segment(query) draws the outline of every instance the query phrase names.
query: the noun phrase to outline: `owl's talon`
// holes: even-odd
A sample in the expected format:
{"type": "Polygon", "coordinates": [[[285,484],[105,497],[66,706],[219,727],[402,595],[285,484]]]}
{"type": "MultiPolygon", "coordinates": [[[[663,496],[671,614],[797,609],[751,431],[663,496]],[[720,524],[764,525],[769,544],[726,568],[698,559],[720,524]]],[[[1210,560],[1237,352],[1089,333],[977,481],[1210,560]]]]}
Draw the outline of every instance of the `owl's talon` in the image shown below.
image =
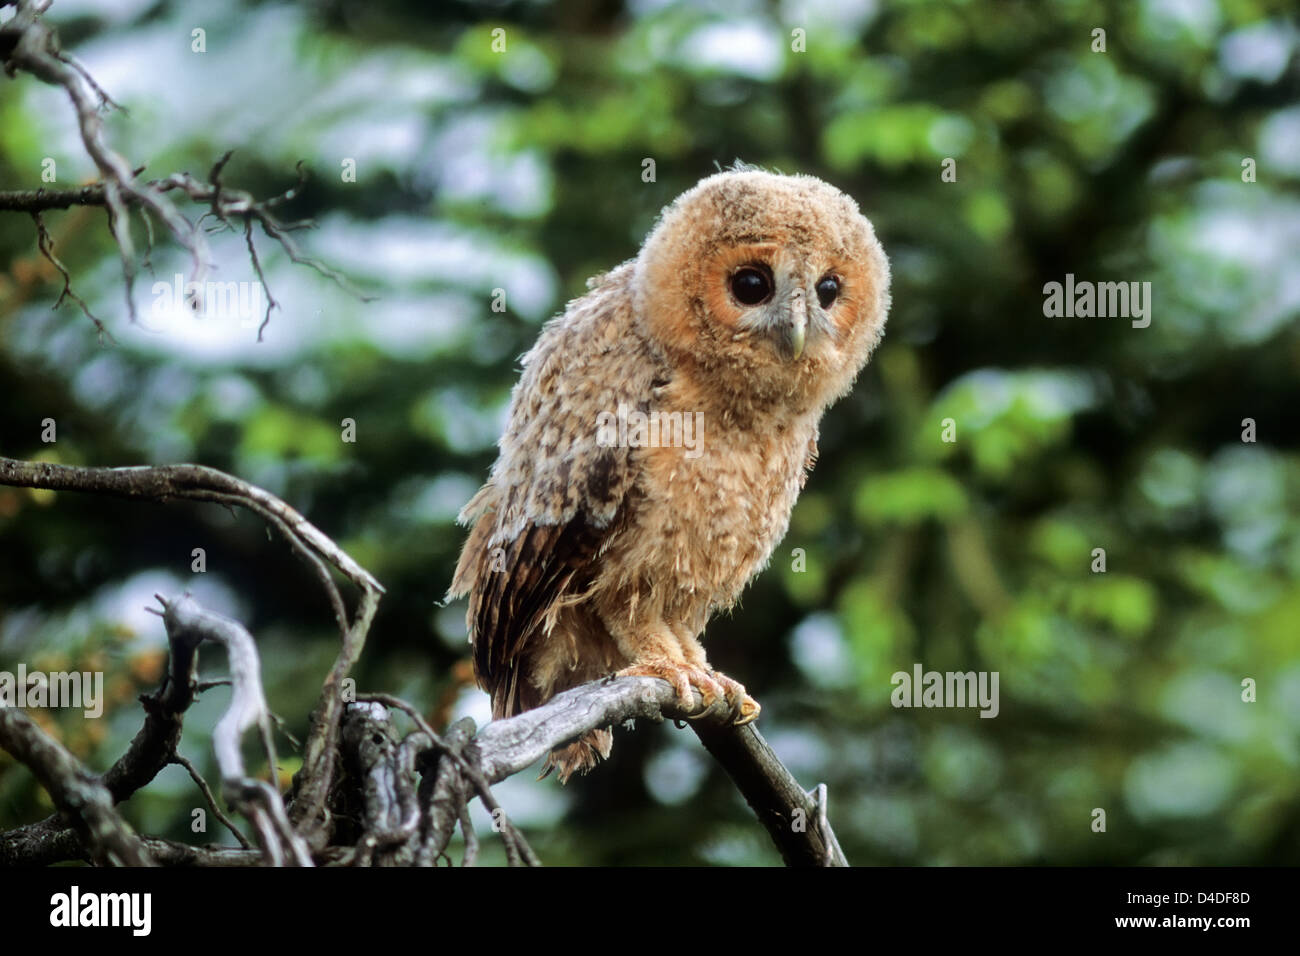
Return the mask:
{"type": "Polygon", "coordinates": [[[735,726],[742,726],[752,722],[757,719],[761,711],[761,705],[751,697],[746,694],[738,710],[738,714],[733,722],[735,726]]]}
{"type": "Polygon", "coordinates": [[[752,722],[757,719],[761,711],[761,705],[749,695],[742,684],[718,672],[712,672],[713,678],[724,687],[726,699],[732,714],[732,721],[735,726],[742,726],[752,722]]]}
{"type": "Polygon", "coordinates": [[[730,703],[726,686],[718,680],[719,676],[704,669],[670,661],[655,661],[632,665],[617,672],[616,676],[646,676],[660,678],[673,685],[678,700],[685,706],[693,702],[692,687],[699,693],[702,702],[700,708],[691,714],[687,715],[687,719],[693,719],[706,713],[719,698],[727,698],[730,703]]]}
{"type": "Polygon", "coordinates": [[[730,711],[732,723],[739,727],[757,720],[762,708],[746,691],[743,685],[721,673],[707,669],[669,661],[655,661],[632,665],[617,672],[614,677],[645,676],[661,678],[673,685],[679,701],[687,705],[693,700],[692,687],[699,693],[702,701],[700,708],[685,719],[695,719],[706,714],[721,697],[730,711]]]}

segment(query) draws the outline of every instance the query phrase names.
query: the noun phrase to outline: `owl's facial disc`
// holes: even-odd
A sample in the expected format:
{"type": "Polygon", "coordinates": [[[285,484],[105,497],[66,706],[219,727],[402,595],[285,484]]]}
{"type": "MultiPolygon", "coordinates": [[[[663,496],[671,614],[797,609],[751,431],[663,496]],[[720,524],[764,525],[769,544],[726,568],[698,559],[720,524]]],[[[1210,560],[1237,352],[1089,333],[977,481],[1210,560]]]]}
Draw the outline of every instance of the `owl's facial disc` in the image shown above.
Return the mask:
{"type": "Polygon", "coordinates": [[[737,311],[735,327],[740,331],[767,338],[783,361],[794,362],[801,358],[811,338],[815,342],[824,335],[834,336],[834,328],[825,315],[838,293],[838,277],[828,274],[811,284],[795,263],[778,254],[769,258],[746,261],[728,273],[725,280],[732,306],[737,311]]]}

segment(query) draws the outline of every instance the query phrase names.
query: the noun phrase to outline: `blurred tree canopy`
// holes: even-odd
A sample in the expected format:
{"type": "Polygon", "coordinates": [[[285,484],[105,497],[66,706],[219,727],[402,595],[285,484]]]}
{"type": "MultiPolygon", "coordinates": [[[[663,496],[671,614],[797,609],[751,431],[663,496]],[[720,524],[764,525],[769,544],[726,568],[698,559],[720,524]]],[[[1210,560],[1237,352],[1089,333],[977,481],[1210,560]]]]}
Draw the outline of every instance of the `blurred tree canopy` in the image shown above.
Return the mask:
{"type": "MultiPolygon", "coordinates": [[[[280,305],[259,344],[255,325],[163,307],[147,273],[136,286],[141,322],[127,322],[119,261],[100,209],[77,209],[45,217],[75,287],[118,340],[106,346],[71,304],[50,310],[61,284],[22,214],[0,219],[0,454],[83,465],[204,462],[266,487],[308,515],[388,587],[357,682],[415,700],[440,719],[488,711],[467,675],[463,606],[440,604],[463,536],[453,519],[489,468],[520,355],[588,278],[632,256],[663,205],[732,159],[821,176],[857,199],[892,259],[894,302],[885,340],[854,391],[826,417],[819,462],[770,567],[705,635],[711,659],[763,701],[762,731],[803,783],[828,782],[832,822],[855,864],[1268,863],[1300,861],[1300,221],[1300,33],[1291,3],[1267,0],[844,2],[304,2],[294,4],[57,0],[49,14],[67,47],[129,112],[106,116],[113,145],[152,176],[206,169],[233,147],[225,181],[265,197],[290,187],[300,158],[313,175],[291,212],[320,222],[301,243],[379,299],[362,303],[263,243],[267,282],[280,305]],[[891,707],[891,674],[925,670],[999,672],[1000,713],[891,707]],[[1151,322],[1044,315],[1045,283],[1087,280],[1151,283],[1151,322]],[[57,421],[57,443],[41,442],[44,418],[57,421]],[[344,418],[356,420],[357,442],[339,440],[344,418]]],[[[258,520],[213,506],[139,504],[0,488],[0,668],[105,670],[110,708],[102,721],[51,710],[39,718],[95,769],[108,766],[140,724],[136,695],[156,685],[166,647],[160,623],[142,612],[152,593],[189,590],[257,635],[271,703],[299,736],[335,647],[329,612],[308,574],[258,520]],[[192,549],[206,549],[207,573],[191,573],[192,549]]],[[[497,794],[547,863],[777,863],[761,829],[689,732],[642,726],[619,737],[611,763],[566,787],[514,777],[497,794]]],[[[0,85],[0,188],[36,188],[49,158],[63,187],[95,178],[62,94],[21,75],[0,85]]],[[[176,766],[123,808],[141,829],[189,840],[189,812],[202,798],[176,766]]],[[[32,777],[0,752],[0,830],[50,811],[32,777]]],[[[204,767],[225,691],[212,691],[190,714],[181,751],[204,767]]],[[[213,234],[223,281],[254,279],[241,235],[213,234]]],[[[160,283],[187,269],[182,253],[160,240],[150,257],[160,283]]]]}

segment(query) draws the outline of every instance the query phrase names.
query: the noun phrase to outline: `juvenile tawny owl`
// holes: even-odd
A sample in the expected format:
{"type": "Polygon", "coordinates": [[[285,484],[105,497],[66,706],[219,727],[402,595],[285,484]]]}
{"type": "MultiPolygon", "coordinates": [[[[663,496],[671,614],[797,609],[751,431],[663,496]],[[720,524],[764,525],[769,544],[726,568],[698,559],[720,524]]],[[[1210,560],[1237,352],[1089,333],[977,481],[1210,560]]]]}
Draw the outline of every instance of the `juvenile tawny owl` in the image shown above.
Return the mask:
{"type": "MultiPolygon", "coordinates": [[[[666,209],[636,258],[589,282],[590,291],[547,324],[523,363],[497,460],[486,483],[460,514],[471,529],[448,594],[469,597],[468,621],[478,682],[491,694],[494,717],[514,715],[576,685],[615,673],[663,677],[688,701],[692,685],[708,703],[724,695],[739,724],[754,719],[760,709],[740,684],[710,668],[699,638],[711,614],[734,604],[748,580],[763,568],[788,526],[791,510],[817,454],[818,423],[828,405],[847,392],[882,334],[888,307],[889,264],[871,226],[851,198],[816,178],[739,168],[707,177],[666,209]]],[[[613,735],[606,728],[552,752],[548,762],[564,780],[608,755],[613,735]]]]}

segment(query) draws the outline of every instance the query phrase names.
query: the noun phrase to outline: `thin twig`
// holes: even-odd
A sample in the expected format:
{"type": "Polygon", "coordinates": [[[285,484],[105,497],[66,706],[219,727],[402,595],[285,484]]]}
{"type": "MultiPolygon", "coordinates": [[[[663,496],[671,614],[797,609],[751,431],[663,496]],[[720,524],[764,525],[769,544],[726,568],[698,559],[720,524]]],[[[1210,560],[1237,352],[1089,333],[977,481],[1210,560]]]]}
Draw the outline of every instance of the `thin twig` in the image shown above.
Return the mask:
{"type": "Polygon", "coordinates": [[[136,182],[131,164],[109,146],[99,107],[112,101],[96,83],[88,80],[88,74],[60,49],[56,31],[39,19],[46,5],[29,0],[11,0],[17,11],[14,17],[0,27],[0,40],[7,51],[3,68],[11,77],[21,70],[50,85],[63,88],[72,102],[83,146],[102,174],[104,203],[109,212],[110,227],[119,248],[125,282],[128,313],[134,322],[136,315],[132,292],[135,273],[135,255],[126,212],[128,200],[154,212],[166,225],[178,243],[189,252],[192,260],[192,281],[201,282],[212,261],[206,240],[156,187],[136,182]]]}
{"type": "Polygon", "coordinates": [[[221,810],[209,786],[192,762],[177,752],[173,757],[173,762],[185,768],[193,780],[200,789],[213,814],[235,837],[243,849],[251,849],[252,845],[235,823],[221,810]]]}
{"type": "Polygon", "coordinates": [[[39,212],[33,212],[32,216],[37,229],[38,248],[42,255],[56,268],[63,280],[63,288],[54,304],[53,308],[57,309],[63,302],[65,298],[71,298],[80,308],[84,315],[96,326],[101,346],[106,336],[111,343],[116,344],[116,341],[100,319],[93,314],[83,299],[72,290],[70,273],[54,252],[54,243],[39,212]]]}
{"type": "MultiPolygon", "coordinates": [[[[177,173],[165,179],[140,182],[128,161],[109,146],[100,112],[110,107],[122,109],[73,55],[61,50],[56,31],[41,20],[47,0],[9,0],[18,12],[0,28],[0,44],[5,72],[12,78],[19,70],[65,90],[72,103],[84,149],[95,163],[103,179],[100,183],[74,190],[32,190],[0,192],[0,211],[23,211],[36,215],[44,211],[77,205],[106,207],[110,232],[117,246],[122,265],[127,312],[132,323],[137,319],[134,297],[136,253],[131,234],[129,208],[138,207],[144,216],[148,241],[142,262],[152,271],[150,256],[154,243],[150,213],[156,214],[192,260],[191,283],[200,284],[214,265],[201,222],[191,223],[165,193],[178,189],[193,201],[207,203],[212,214],[230,229],[232,217],[243,219],[245,240],[254,270],[268,298],[267,312],[257,332],[261,342],[272,309],[278,306],[270,291],[251,234],[255,220],[268,238],[278,242],[293,263],[306,266],[366,302],[373,298],[360,293],[344,275],[304,253],[287,233],[309,225],[307,221],[281,223],[271,210],[299,195],[306,178],[302,162],[296,165],[296,185],[260,203],[245,192],[226,188],[220,178],[232,152],[226,152],[214,163],[206,185],[186,173],[177,173]]],[[[66,271],[59,267],[65,278],[65,294],[71,294],[66,271]]]]}

